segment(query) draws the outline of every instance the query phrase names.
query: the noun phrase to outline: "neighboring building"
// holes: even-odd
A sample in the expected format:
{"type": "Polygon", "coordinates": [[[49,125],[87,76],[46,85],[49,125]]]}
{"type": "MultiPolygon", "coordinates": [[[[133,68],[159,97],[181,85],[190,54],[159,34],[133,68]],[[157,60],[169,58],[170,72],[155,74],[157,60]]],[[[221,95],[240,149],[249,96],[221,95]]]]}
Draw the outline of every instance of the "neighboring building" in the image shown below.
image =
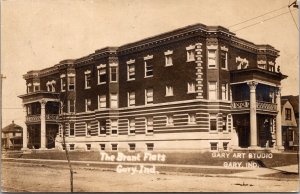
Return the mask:
{"type": "Polygon", "coordinates": [[[298,129],[299,123],[299,96],[282,96],[282,102],[281,100],[282,108],[282,126],[283,144],[286,150],[298,150],[299,146],[299,127],[298,129]]]}
{"type": "Polygon", "coordinates": [[[60,141],[62,133],[62,128],[66,128],[67,143],[70,150],[193,150],[201,151],[239,149],[243,148],[254,149],[282,149],[280,90],[280,81],[287,77],[276,70],[276,59],[279,55],[279,51],[269,45],[257,45],[237,37],[226,28],[219,26],[206,26],[202,24],[196,24],[182,28],[118,47],[108,47],[98,50],[87,56],[72,60],[65,60],[49,68],[36,71],[30,71],[24,76],[27,86],[27,93],[21,96],[27,112],[25,134],[29,133],[29,141],[24,137],[24,150],[28,147],[27,142],[39,149],[62,148],[61,144],[54,141],[60,141]]]}
{"type": "Polygon", "coordinates": [[[20,126],[14,123],[14,121],[12,121],[12,123],[2,129],[2,149],[16,150],[20,150],[22,147],[23,141],[22,136],[23,128],[20,126]]]}

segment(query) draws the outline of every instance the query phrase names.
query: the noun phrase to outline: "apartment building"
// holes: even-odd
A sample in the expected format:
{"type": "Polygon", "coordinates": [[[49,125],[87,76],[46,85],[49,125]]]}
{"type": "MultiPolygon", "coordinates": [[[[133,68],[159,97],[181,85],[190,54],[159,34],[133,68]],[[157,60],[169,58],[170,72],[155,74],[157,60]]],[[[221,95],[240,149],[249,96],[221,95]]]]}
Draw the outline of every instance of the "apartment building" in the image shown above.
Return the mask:
{"type": "Polygon", "coordinates": [[[27,129],[24,129],[23,149],[27,149],[30,145],[37,149],[64,149],[60,142],[64,130],[66,135],[67,149],[74,150],[138,151],[153,150],[175,151],[179,150],[194,151],[212,151],[221,150],[252,149],[257,150],[261,149],[282,150],[280,87],[281,80],[287,77],[281,73],[275,61],[280,52],[270,45],[258,45],[240,38],[226,28],[219,26],[208,26],[201,24],[195,24],[178,29],[118,47],[107,47],[96,51],[87,56],[76,59],[64,60],[53,66],[45,69],[29,71],[24,76],[27,86],[27,94],[19,96],[22,100],[27,113],[26,120],[27,129]]]}

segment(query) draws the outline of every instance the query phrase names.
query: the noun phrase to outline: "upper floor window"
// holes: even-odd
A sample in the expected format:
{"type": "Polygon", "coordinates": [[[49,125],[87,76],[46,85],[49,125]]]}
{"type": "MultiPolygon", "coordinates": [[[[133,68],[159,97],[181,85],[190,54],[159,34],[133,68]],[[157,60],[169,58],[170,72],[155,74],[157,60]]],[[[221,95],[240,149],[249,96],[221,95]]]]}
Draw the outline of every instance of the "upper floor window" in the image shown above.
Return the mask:
{"type": "Polygon", "coordinates": [[[169,50],[164,53],[165,55],[165,66],[172,66],[173,64],[172,55],[173,53],[174,52],[169,50]]]}
{"type": "Polygon", "coordinates": [[[118,108],[118,95],[116,93],[112,93],[111,95],[110,93],[110,108],[118,108]]]}
{"type": "Polygon", "coordinates": [[[85,72],[85,89],[87,89],[91,88],[91,71],[89,70],[85,72]]]}
{"type": "Polygon", "coordinates": [[[238,71],[240,69],[244,69],[248,68],[249,64],[249,62],[246,58],[242,58],[238,56],[237,58],[236,56],[236,62],[238,66],[237,67],[238,71]]]}
{"type": "Polygon", "coordinates": [[[110,78],[111,78],[110,81],[113,82],[117,82],[117,67],[110,67],[110,75],[111,73],[110,78]]]}
{"type": "Polygon", "coordinates": [[[188,82],[187,85],[187,93],[195,93],[195,82],[188,82]]]}
{"type": "Polygon", "coordinates": [[[106,65],[104,64],[102,64],[97,67],[98,77],[98,84],[101,84],[106,83],[107,78],[106,69],[106,65]]]}
{"type": "Polygon", "coordinates": [[[134,119],[130,119],[129,122],[129,129],[128,134],[130,135],[134,135],[135,133],[135,120],[134,119]]]}
{"type": "Polygon", "coordinates": [[[172,115],[168,115],[166,121],[166,125],[168,126],[172,125],[170,126],[174,125],[173,120],[173,116],[172,115]]]}
{"type": "Polygon", "coordinates": [[[215,114],[210,114],[210,118],[209,116],[210,122],[210,131],[217,131],[217,115],[215,114]]]}
{"type": "Polygon", "coordinates": [[[292,120],[291,109],[289,108],[285,108],[285,120],[292,120]]]}
{"type": "Polygon", "coordinates": [[[187,53],[187,62],[194,61],[195,61],[195,46],[193,45],[189,45],[191,46],[186,47],[187,53]]]}
{"type": "Polygon", "coordinates": [[[228,63],[227,56],[227,52],[221,51],[221,68],[224,69],[228,69],[228,63]]]}
{"type": "Polygon", "coordinates": [[[135,92],[128,92],[128,106],[134,106],[135,104],[135,92]]]}
{"type": "Polygon", "coordinates": [[[90,122],[86,122],[86,136],[91,136],[91,132],[92,134],[91,129],[91,123],[90,122]]]}
{"type": "Polygon", "coordinates": [[[75,134],[75,123],[69,123],[69,136],[74,136],[75,134]]]}
{"type": "Polygon", "coordinates": [[[191,124],[196,124],[196,118],[195,114],[191,113],[193,114],[189,114],[188,117],[188,123],[191,124]]]}
{"type": "Polygon", "coordinates": [[[173,87],[171,86],[166,86],[166,96],[173,96],[173,87]]]}
{"type": "Polygon", "coordinates": [[[226,83],[227,84],[223,84],[221,85],[222,93],[222,100],[228,100],[228,84],[226,83]]]}
{"type": "Polygon", "coordinates": [[[85,99],[85,111],[87,112],[88,111],[92,111],[91,100],[92,99],[85,99]]]}
{"type": "Polygon", "coordinates": [[[68,100],[68,104],[69,110],[68,112],[70,113],[74,113],[75,111],[75,100],[68,100]]]}
{"type": "Polygon", "coordinates": [[[62,74],[60,77],[61,85],[61,89],[62,93],[64,91],[66,91],[66,79],[65,74],[62,74]]]}
{"type": "Polygon", "coordinates": [[[40,83],[33,83],[34,88],[33,86],[33,88],[34,92],[39,91],[40,91],[40,83]]]}
{"type": "Polygon", "coordinates": [[[118,121],[116,119],[112,119],[111,122],[111,135],[117,135],[118,133],[118,121]]]}
{"type": "Polygon", "coordinates": [[[57,83],[53,80],[52,81],[48,81],[46,84],[48,93],[49,92],[55,92],[55,83],[57,83]]]}
{"type": "Polygon", "coordinates": [[[68,75],[68,90],[70,91],[74,91],[75,89],[75,75],[68,75]]]}
{"type": "Polygon", "coordinates": [[[268,62],[269,66],[269,71],[274,72],[275,70],[275,66],[274,62],[270,61],[268,62]]]}
{"type": "Polygon", "coordinates": [[[153,104],[153,89],[151,88],[147,89],[146,88],[145,95],[145,104],[153,104]]]}
{"type": "Polygon", "coordinates": [[[260,61],[257,61],[258,68],[265,69],[266,69],[266,61],[262,60],[258,60],[260,61]]]}
{"type": "Polygon", "coordinates": [[[217,54],[217,50],[215,49],[208,49],[208,68],[215,68],[217,67],[216,58],[217,54]]]}
{"type": "Polygon", "coordinates": [[[106,108],[106,95],[99,95],[98,98],[98,109],[106,108]]]}
{"type": "Polygon", "coordinates": [[[217,98],[217,82],[208,82],[209,97],[209,100],[216,100],[217,98]]]}
{"type": "Polygon", "coordinates": [[[153,59],[153,55],[146,55],[148,56],[144,57],[144,65],[145,77],[152,77],[153,75],[153,66],[151,62],[151,61],[148,60],[153,59]]]}
{"type": "Polygon", "coordinates": [[[133,63],[129,63],[131,64],[127,64],[127,80],[135,80],[135,64],[133,63]]]}
{"type": "Polygon", "coordinates": [[[146,120],[146,134],[153,134],[153,117],[148,117],[146,120]]]}
{"type": "Polygon", "coordinates": [[[102,120],[98,122],[98,135],[106,135],[106,120],[102,120]]]}
{"type": "Polygon", "coordinates": [[[30,83],[28,84],[27,85],[27,93],[29,93],[33,92],[33,87],[31,83],[30,83]]]}

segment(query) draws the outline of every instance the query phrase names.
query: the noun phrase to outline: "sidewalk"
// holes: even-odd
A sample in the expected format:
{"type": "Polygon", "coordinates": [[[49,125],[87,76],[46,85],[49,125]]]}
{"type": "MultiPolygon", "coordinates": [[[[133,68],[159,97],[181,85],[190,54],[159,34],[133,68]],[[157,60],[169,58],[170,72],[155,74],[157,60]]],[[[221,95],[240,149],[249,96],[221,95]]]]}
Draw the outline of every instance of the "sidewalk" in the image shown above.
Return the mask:
{"type": "MultiPolygon", "coordinates": [[[[175,168],[171,171],[164,170],[160,171],[166,174],[178,174],[201,175],[219,177],[235,177],[235,178],[239,177],[246,178],[278,180],[282,180],[282,178],[274,177],[262,177],[265,175],[277,173],[281,172],[294,173],[298,173],[298,165],[292,165],[273,168],[257,168],[235,167],[212,166],[208,165],[186,165],[172,164],[150,163],[140,163],[118,162],[113,162],[91,161],[71,161],[72,164],[77,166],[84,167],[91,167],[99,169],[106,169],[115,170],[117,165],[134,166],[142,165],[145,166],[153,166],[164,168],[175,168]],[[209,170],[211,169],[220,170],[220,173],[215,173],[211,174],[209,173],[205,174],[196,172],[197,169],[202,169],[209,170]],[[190,173],[184,173],[180,172],[179,173],[180,169],[190,170],[190,173]],[[235,170],[240,170],[237,172],[233,172],[235,170]],[[231,173],[223,173],[226,171],[231,173]],[[244,172],[239,172],[241,170],[244,172]]],[[[65,160],[39,159],[26,159],[6,158],[1,161],[8,162],[20,163],[37,164],[43,164],[54,165],[65,164],[68,162],[65,160]]],[[[298,180],[294,178],[290,180],[298,180]]]]}

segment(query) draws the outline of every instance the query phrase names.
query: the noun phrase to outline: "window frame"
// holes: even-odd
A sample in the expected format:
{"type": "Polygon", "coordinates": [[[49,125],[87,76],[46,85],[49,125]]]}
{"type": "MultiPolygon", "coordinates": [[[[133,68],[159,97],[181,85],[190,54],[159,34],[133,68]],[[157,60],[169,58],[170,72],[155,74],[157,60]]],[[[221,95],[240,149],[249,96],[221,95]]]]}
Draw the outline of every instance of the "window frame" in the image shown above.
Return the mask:
{"type": "Polygon", "coordinates": [[[166,91],[165,96],[167,97],[174,96],[174,93],[173,86],[169,85],[166,85],[166,91]]]}
{"type": "Polygon", "coordinates": [[[73,75],[68,75],[67,80],[68,87],[68,91],[75,91],[76,90],[75,87],[76,84],[75,83],[76,82],[75,78],[75,74],[71,74],[73,75]],[[70,82],[71,78],[74,79],[74,83],[73,84],[70,84],[71,80],[70,82]],[[70,86],[73,86],[73,89],[70,89],[70,86]]]}
{"type": "Polygon", "coordinates": [[[196,84],[193,80],[192,82],[187,82],[187,93],[189,94],[196,93],[196,84]],[[191,90],[192,89],[194,90],[191,90]]]}
{"type": "Polygon", "coordinates": [[[148,117],[146,118],[145,119],[145,126],[146,124],[145,130],[146,128],[146,133],[144,134],[149,135],[153,135],[154,133],[154,123],[153,119],[154,121],[153,117],[148,117]],[[152,123],[150,126],[153,128],[149,130],[149,123],[152,123]],[[152,122],[149,122],[149,120],[152,120],[152,122]]]}
{"type": "Polygon", "coordinates": [[[97,83],[98,85],[105,84],[107,80],[107,71],[106,66],[105,64],[99,64],[101,65],[97,66],[97,83]],[[101,80],[101,76],[104,76],[102,75],[106,75],[105,78],[106,78],[103,82],[103,80],[101,80]]]}
{"type": "Polygon", "coordinates": [[[106,120],[98,120],[98,136],[106,136],[107,132],[106,120]],[[103,125],[102,125],[104,122],[104,129],[103,131],[102,129],[103,125]],[[102,133],[102,131],[106,132],[104,133],[102,133]]]}
{"type": "Polygon", "coordinates": [[[70,137],[75,137],[75,123],[74,122],[70,122],[69,124],[68,122],[69,136],[70,137]],[[73,134],[71,134],[71,129],[73,129],[73,134]],[[70,127],[73,125],[73,128],[70,127]]]}
{"type": "Polygon", "coordinates": [[[129,91],[131,92],[127,92],[127,103],[128,107],[132,107],[135,106],[135,101],[136,103],[135,98],[136,100],[135,95],[135,91],[129,91]],[[134,103],[133,104],[131,103],[134,99],[134,103]],[[132,94],[134,95],[131,95],[132,94]]]}
{"type": "Polygon", "coordinates": [[[75,100],[68,100],[68,113],[75,113],[76,111],[76,106],[75,108],[76,104],[75,100]],[[73,101],[73,111],[71,111],[71,101],[73,101]]]}
{"type": "Polygon", "coordinates": [[[222,84],[221,85],[221,99],[227,101],[229,100],[228,95],[228,83],[224,83],[222,84]],[[225,89],[223,89],[223,86],[225,86],[225,89]],[[225,96],[223,96],[224,93],[225,96]]]}
{"type": "Polygon", "coordinates": [[[92,111],[92,107],[91,106],[92,106],[92,102],[90,98],[86,99],[85,100],[85,112],[91,112],[92,111]],[[90,101],[90,105],[89,105],[88,105],[88,101],[90,101]],[[90,111],[89,109],[88,111],[88,107],[90,106],[90,111]]]}
{"type": "Polygon", "coordinates": [[[207,68],[210,69],[216,69],[218,68],[217,61],[217,49],[215,48],[208,48],[207,51],[207,68]],[[215,62],[213,64],[209,64],[213,61],[215,62]],[[213,54],[214,56],[214,57],[209,55],[213,54]],[[209,52],[213,51],[212,52],[212,53],[209,52]]]}
{"type": "Polygon", "coordinates": [[[98,95],[98,110],[105,109],[107,108],[107,99],[106,95],[98,95]],[[106,106],[101,106],[104,104],[106,106]]]}
{"type": "Polygon", "coordinates": [[[209,114],[209,132],[217,133],[218,131],[218,115],[216,114],[209,114]],[[217,129],[213,130],[211,128],[212,124],[211,123],[212,121],[215,122],[215,128],[217,129]]]}
{"type": "Polygon", "coordinates": [[[91,89],[91,71],[87,70],[89,71],[85,71],[85,89],[91,89]]]}
{"type": "Polygon", "coordinates": [[[136,134],[135,125],[135,119],[128,119],[128,135],[130,136],[134,136],[136,134]]]}
{"type": "MultiPolygon", "coordinates": [[[[145,105],[154,104],[154,89],[152,88],[149,88],[145,89],[145,105]],[[148,92],[150,95],[150,92],[148,91],[152,90],[152,97],[152,101],[149,102],[148,100],[148,92]]],[[[150,99],[151,97],[151,96],[149,96],[150,99]]]]}
{"type": "Polygon", "coordinates": [[[110,119],[110,135],[113,136],[118,136],[119,135],[118,132],[119,132],[118,127],[118,119],[110,119]],[[117,125],[113,125],[114,122],[112,121],[116,121],[115,124],[117,125]],[[116,131],[116,133],[113,133],[113,131],[116,131]],[[116,128],[113,128],[114,127],[116,128]]]}
{"type": "Polygon", "coordinates": [[[290,108],[285,108],[285,120],[290,121],[292,120],[292,109],[290,108]]]}
{"type": "Polygon", "coordinates": [[[218,151],[218,142],[210,142],[210,151],[218,151]],[[212,145],[215,144],[215,146],[212,145]],[[216,149],[211,149],[214,148],[216,149]]]}
{"type": "Polygon", "coordinates": [[[136,76],[135,71],[135,63],[130,63],[128,64],[127,62],[127,81],[131,81],[135,80],[135,74],[136,76]],[[130,70],[130,66],[134,68],[133,69],[132,72],[130,70]],[[130,76],[133,76],[133,78],[130,78],[130,76]],[[130,73],[134,73],[132,75],[130,73]]]}
{"type": "Polygon", "coordinates": [[[218,82],[216,81],[209,81],[208,84],[208,99],[213,101],[218,100],[218,82]],[[213,91],[215,92],[215,98],[213,99],[211,95],[211,91],[213,91]],[[212,90],[210,87],[212,83],[214,83],[215,88],[216,89],[212,90]]]}
{"type": "Polygon", "coordinates": [[[85,123],[85,127],[86,131],[85,129],[86,135],[86,137],[88,137],[92,136],[91,123],[92,122],[88,121],[86,122],[85,123]]]}
{"type": "Polygon", "coordinates": [[[110,66],[110,82],[113,83],[117,83],[118,81],[118,67],[116,66],[110,66]],[[113,80],[113,74],[115,76],[115,80],[113,80]]]}
{"type": "Polygon", "coordinates": [[[171,50],[167,50],[169,51],[164,52],[165,56],[165,67],[172,66],[173,66],[173,59],[172,54],[173,56],[173,51],[171,50]],[[168,60],[169,59],[171,60],[168,60]]]}
{"type": "Polygon", "coordinates": [[[113,109],[117,109],[119,106],[118,93],[110,93],[110,108],[113,109]],[[115,102],[116,107],[115,105],[115,107],[111,105],[115,104],[111,102],[115,102]],[[114,97],[117,99],[112,98],[114,97]]]}
{"type": "Polygon", "coordinates": [[[194,113],[189,113],[188,116],[188,124],[196,124],[197,122],[196,118],[196,114],[194,113]],[[192,114],[194,118],[194,121],[191,121],[192,116],[191,118],[192,114]]]}
{"type": "Polygon", "coordinates": [[[188,45],[190,46],[186,47],[186,51],[187,61],[185,62],[191,62],[196,60],[196,58],[195,45],[188,45]],[[192,56],[194,57],[191,57],[192,56]]]}

